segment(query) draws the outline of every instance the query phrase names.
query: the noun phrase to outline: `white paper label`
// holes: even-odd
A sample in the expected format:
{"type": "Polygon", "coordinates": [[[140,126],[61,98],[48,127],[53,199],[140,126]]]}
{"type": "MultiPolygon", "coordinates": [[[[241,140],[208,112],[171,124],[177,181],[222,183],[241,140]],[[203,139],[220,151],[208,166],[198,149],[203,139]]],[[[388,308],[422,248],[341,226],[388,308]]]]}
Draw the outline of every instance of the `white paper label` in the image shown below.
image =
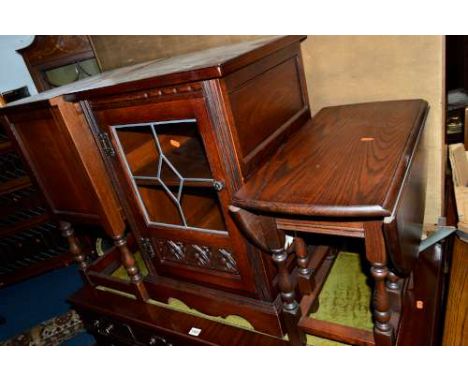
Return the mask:
{"type": "Polygon", "coordinates": [[[294,241],[294,237],[289,235],[285,235],[285,247],[283,248],[287,249],[293,242],[294,241]]]}
{"type": "Polygon", "coordinates": [[[194,336],[198,337],[202,330],[200,328],[192,327],[189,332],[188,334],[192,336],[194,336]]]}

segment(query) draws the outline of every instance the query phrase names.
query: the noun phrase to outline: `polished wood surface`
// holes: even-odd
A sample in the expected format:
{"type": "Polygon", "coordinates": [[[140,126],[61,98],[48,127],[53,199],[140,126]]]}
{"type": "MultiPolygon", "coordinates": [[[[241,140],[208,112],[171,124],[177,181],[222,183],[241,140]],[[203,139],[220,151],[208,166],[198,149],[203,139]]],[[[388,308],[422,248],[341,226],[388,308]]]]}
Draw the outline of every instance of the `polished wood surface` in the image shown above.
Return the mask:
{"type": "Polygon", "coordinates": [[[273,155],[281,144],[310,118],[310,113],[301,52],[299,40],[276,53],[263,58],[254,65],[247,66],[221,79],[219,84],[222,97],[220,101],[225,106],[227,121],[235,149],[236,156],[242,171],[243,178],[247,179],[264,163],[273,155]]]}
{"type": "Polygon", "coordinates": [[[59,97],[47,101],[4,108],[1,112],[7,120],[7,124],[43,193],[52,211],[58,218],[81,223],[102,225],[110,237],[120,235],[125,227],[120,208],[94,139],[78,106],[65,102],[59,97]]]}
{"type": "Polygon", "coordinates": [[[235,204],[245,208],[275,213],[335,217],[382,217],[391,215],[395,206],[406,169],[427,112],[427,102],[419,100],[371,103],[325,108],[320,112],[288,141],[281,150],[238,191],[234,198],[235,204]]]}
{"type": "MultiPolygon", "coordinates": [[[[302,314],[293,329],[286,327],[296,344],[300,343],[297,328],[312,334],[319,332],[328,338],[356,344],[396,345],[403,302],[405,278],[410,275],[417,258],[422,229],[425,188],[424,166],[419,143],[428,109],[427,103],[422,100],[405,100],[340,106],[325,108],[288,139],[273,157],[243,185],[235,195],[231,211],[250,240],[258,245],[265,233],[260,222],[274,220],[277,228],[287,230],[297,237],[304,233],[363,238],[365,247],[365,256],[370,266],[373,290],[371,307],[374,320],[373,338],[354,329],[312,321],[307,316],[317,303],[321,287],[332,262],[324,261],[317,271],[316,286],[308,289],[301,286],[304,282],[301,272],[309,271],[304,261],[305,253],[297,252],[298,274],[295,278],[302,293],[300,303],[302,314]]],[[[289,284],[278,284],[282,294],[294,299],[290,277],[289,284]]],[[[283,304],[283,314],[285,318],[289,315],[287,304],[283,304]]],[[[315,245],[324,239],[315,235],[315,245]]],[[[284,273],[284,266],[280,264],[279,271],[284,273]]],[[[278,250],[269,251],[276,257],[278,250]]]]}
{"type": "Polygon", "coordinates": [[[455,239],[451,269],[450,282],[448,294],[447,310],[445,317],[445,324],[443,341],[443,345],[468,346],[468,244],[457,237],[455,239]]]}
{"type": "Polygon", "coordinates": [[[154,345],[159,344],[150,340],[156,336],[162,336],[169,344],[180,345],[271,346],[289,345],[287,341],[274,337],[205,319],[174,310],[147,304],[143,305],[134,300],[86,287],[71,297],[71,301],[83,316],[87,325],[91,332],[109,328],[108,332],[103,334],[112,342],[120,344],[154,345]],[[192,328],[200,329],[199,336],[189,334],[192,328]],[[119,324],[129,326],[123,331],[119,331],[119,324]],[[108,324],[105,328],[99,323],[107,319],[108,324]],[[114,326],[108,326],[113,322],[114,326]]]}
{"type": "MultiPolygon", "coordinates": [[[[204,313],[219,316],[238,314],[245,318],[258,330],[277,336],[283,336],[285,332],[280,314],[279,284],[286,285],[290,262],[284,263],[281,256],[276,259],[284,271],[276,272],[271,258],[244,239],[227,208],[234,193],[259,166],[270,158],[284,139],[298,129],[310,116],[300,51],[301,36],[267,38],[119,69],[65,88],[65,100],[79,100],[96,140],[106,137],[106,143],[100,149],[131,228],[137,239],[148,273],[141,281],[149,297],[162,303],[173,297],[204,313]],[[166,196],[156,173],[160,149],[166,159],[184,175],[182,207],[166,196]],[[178,224],[179,206],[189,224],[178,224]],[[156,151],[153,133],[159,142],[156,151]],[[207,178],[200,183],[192,178],[207,178]],[[154,132],[147,126],[153,123],[154,132]]],[[[133,270],[134,262],[121,257],[134,285],[112,277],[109,270],[98,270],[92,263],[87,274],[92,282],[147,298],[136,286],[141,275],[133,270]]],[[[180,180],[173,170],[172,176],[166,171],[161,179],[166,187],[178,187],[180,180]]],[[[38,103],[40,98],[33,98],[31,102],[38,103]]]]}
{"type": "MultiPolygon", "coordinates": [[[[165,303],[172,297],[203,313],[217,316],[240,315],[249,321],[255,329],[279,337],[288,334],[290,344],[304,345],[308,331],[353,344],[393,345],[397,344],[408,278],[414,264],[407,259],[414,256],[418,232],[409,228],[408,221],[419,223],[424,206],[411,201],[422,197],[424,183],[421,177],[416,154],[428,107],[423,100],[388,101],[326,108],[311,120],[300,50],[303,35],[263,39],[123,68],[29,99],[29,108],[52,105],[60,111],[60,117],[83,122],[82,111],[103,156],[106,168],[137,241],[145,268],[143,273],[121,234],[112,234],[118,249],[95,263],[82,265],[87,282],[132,294],[139,302],[99,292],[107,301],[100,307],[98,299],[89,295],[90,303],[74,300],[89,316],[103,316],[93,329],[98,336],[121,337],[122,321],[148,327],[167,333],[163,313],[149,317],[143,312],[150,310],[149,299],[165,303]],[[351,328],[309,320],[308,315],[318,309],[320,292],[331,269],[337,249],[319,245],[326,235],[348,236],[364,239],[365,254],[370,270],[373,298],[369,303],[374,317],[373,335],[351,328]],[[195,219],[200,228],[216,226],[217,230],[192,229],[191,225],[176,226],[174,218],[161,225],[180,205],[164,205],[158,187],[177,186],[182,178],[175,173],[161,181],[160,169],[154,176],[157,158],[172,158],[176,146],[180,155],[188,153],[198,135],[202,150],[191,158],[197,165],[184,166],[188,161],[173,157],[176,165],[213,180],[211,185],[197,184],[188,173],[189,202],[187,219],[195,219]],[[157,138],[167,125],[180,128],[178,137],[157,138]],[[114,273],[122,264],[129,280],[114,277],[114,273]],[[187,120],[195,126],[196,134],[183,134],[187,120]],[[285,246],[285,229],[296,237],[292,245],[285,246]],[[135,310],[141,321],[134,322],[130,309],[135,310]],[[145,135],[143,130],[149,123],[152,129],[145,135]],[[216,216],[211,212],[217,204],[219,208],[216,216]],[[214,199],[204,199],[212,190],[214,199]],[[151,174],[149,181],[140,176],[151,174]],[[233,199],[236,206],[227,209],[233,199]],[[389,246],[393,239],[399,246],[389,246]]],[[[89,178],[97,171],[80,157],[89,178]]],[[[222,344],[219,331],[210,341],[222,344]]],[[[81,136],[70,133],[75,147],[81,136]]],[[[100,189],[100,183],[95,181],[90,189],[100,189]]],[[[75,250],[77,259],[82,263],[82,256],[75,250]]],[[[178,326],[180,334],[188,329],[178,326]]],[[[9,110],[23,107],[18,103],[9,110]]]]}

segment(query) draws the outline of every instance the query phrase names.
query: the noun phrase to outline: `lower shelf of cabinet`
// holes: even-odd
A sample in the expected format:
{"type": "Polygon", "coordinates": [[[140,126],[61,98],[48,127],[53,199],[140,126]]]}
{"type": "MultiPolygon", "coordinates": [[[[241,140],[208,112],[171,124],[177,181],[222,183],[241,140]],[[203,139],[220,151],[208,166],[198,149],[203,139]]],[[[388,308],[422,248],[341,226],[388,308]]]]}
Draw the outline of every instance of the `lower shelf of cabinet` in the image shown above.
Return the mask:
{"type": "Polygon", "coordinates": [[[70,301],[83,319],[88,330],[103,344],[138,345],[243,345],[267,346],[276,345],[285,345],[289,343],[282,339],[220,323],[178,311],[168,309],[97,290],[87,285],[71,297],[70,301]]]}

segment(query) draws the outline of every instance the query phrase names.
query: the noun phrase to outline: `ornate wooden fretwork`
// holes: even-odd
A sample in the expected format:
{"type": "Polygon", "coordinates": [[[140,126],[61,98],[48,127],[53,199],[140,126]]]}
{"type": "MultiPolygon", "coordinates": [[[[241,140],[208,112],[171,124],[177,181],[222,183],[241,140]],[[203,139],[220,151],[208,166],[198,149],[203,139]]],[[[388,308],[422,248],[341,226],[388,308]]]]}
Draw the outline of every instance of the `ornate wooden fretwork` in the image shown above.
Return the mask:
{"type": "Polygon", "coordinates": [[[230,249],[209,247],[201,245],[184,243],[179,241],[163,240],[157,240],[157,252],[162,261],[172,261],[188,265],[209,269],[235,274],[239,274],[236,262],[230,249]]]}

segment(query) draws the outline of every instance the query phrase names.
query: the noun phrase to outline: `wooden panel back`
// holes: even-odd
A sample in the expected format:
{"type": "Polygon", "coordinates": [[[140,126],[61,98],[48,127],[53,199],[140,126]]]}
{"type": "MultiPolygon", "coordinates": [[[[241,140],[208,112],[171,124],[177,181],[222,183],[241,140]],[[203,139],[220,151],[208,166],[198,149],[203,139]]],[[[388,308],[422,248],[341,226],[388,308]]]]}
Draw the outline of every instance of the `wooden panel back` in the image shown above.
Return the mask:
{"type": "Polygon", "coordinates": [[[274,151],[287,135],[303,124],[310,115],[309,110],[306,86],[303,77],[302,61],[299,44],[295,44],[289,47],[269,56],[226,77],[225,82],[229,98],[234,128],[234,139],[237,144],[237,149],[244,177],[248,178],[251,173],[274,151]]]}

